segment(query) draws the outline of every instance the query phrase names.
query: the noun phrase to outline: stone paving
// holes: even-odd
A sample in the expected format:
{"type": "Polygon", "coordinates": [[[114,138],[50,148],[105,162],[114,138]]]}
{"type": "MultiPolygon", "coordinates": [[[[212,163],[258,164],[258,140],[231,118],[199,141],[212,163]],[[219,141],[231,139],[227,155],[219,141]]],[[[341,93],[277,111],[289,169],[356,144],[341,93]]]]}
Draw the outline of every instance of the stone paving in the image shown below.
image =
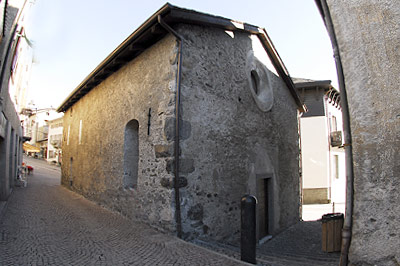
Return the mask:
{"type": "Polygon", "coordinates": [[[299,222],[264,244],[259,247],[257,251],[261,260],[266,261],[271,260],[277,263],[273,265],[284,265],[309,266],[313,265],[318,266],[332,266],[339,265],[340,252],[327,253],[322,251],[321,236],[322,227],[320,221],[306,221],[302,222],[299,222]]]}
{"type": "Polygon", "coordinates": [[[161,233],[146,225],[128,220],[118,214],[109,211],[60,186],[60,176],[58,167],[48,165],[44,162],[30,159],[29,163],[33,165],[35,169],[32,175],[28,176],[28,187],[15,188],[0,219],[0,265],[248,265],[235,259],[183,241],[173,236],[161,233]]]}
{"type": "MultiPolygon", "coordinates": [[[[257,249],[257,265],[270,266],[335,266],[339,265],[340,253],[338,252],[327,253],[322,251],[321,244],[321,223],[317,221],[308,221],[304,222],[299,222],[275,237],[261,245],[257,249]]],[[[237,247],[230,246],[213,243],[208,243],[197,240],[194,243],[227,255],[234,258],[240,259],[240,249],[237,247]]]]}
{"type": "MultiPolygon", "coordinates": [[[[334,266],[339,265],[340,256],[340,252],[327,253],[322,251],[321,236],[322,230],[321,222],[315,220],[322,218],[323,214],[332,212],[332,205],[327,204],[323,205],[305,205],[303,216],[307,218],[307,221],[301,221],[261,245],[257,249],[257,265],[274,266],[334,266]]],[[[234,258],[240,259],[240,248],[226,245],[222,245],[218,243],[206,243],[195,239],[194,243],[224,254],[234,258]]],[[[344,204],[337,205],[336,211],[344,212],[344,204]]]]}
{"type": "MultiPolygon", "coordinates": [[[[49,165],[43,161],[25,158],[35,169],[33,175],[28,176],[28,187],[15,188],[8,202],[0,202],[0,265],[189,265],[250,265],[239,261],[240,257],[240,248],[196,241],[188,243],[170,235],[164,234],[144,224],[128,220],[116,213],[111,212],[60,186],[60,171],[59,167],[49,165]]],[[[304,221],[295,225],[257,248],[257,264],[269,266],[331,266],[338,265],[340,253],[325,253],[321,251],[321,223],[316,221],[304,221]]]]}

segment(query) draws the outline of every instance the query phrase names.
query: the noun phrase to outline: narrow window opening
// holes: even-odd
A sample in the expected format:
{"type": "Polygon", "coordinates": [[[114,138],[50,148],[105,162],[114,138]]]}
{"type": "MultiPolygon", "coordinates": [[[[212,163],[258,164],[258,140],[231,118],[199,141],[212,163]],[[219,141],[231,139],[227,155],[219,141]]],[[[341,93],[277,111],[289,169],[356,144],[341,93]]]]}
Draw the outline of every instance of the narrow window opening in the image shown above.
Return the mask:
{"type": "Polygon", "coordinates": [[[251,73],[252,88],[256,95],[260,94],[259,93],[259,91],[260,79],[256,70],[252,70],[251,73]]]}
{"type": "Polygon", "coordinates": [[[70,139],[70,125],[68,126],[67,139],[67,145],[69,145],[70,139]]]}
{"type": "Polygon", "coordinates": [[[123,182],[124,188],[128,189],[131,188],[135,188],[137,184],[138,174],[139,149],[139,136],[138,132],[139,128],[139,124],[137,120],[132,120],[127,123],[125,128],[124,143],[124,171],[123,182]]]}
{"type": "Polygon", "coordinates": [[[70,157],[70,169],[69,184],[71,188],[73,185],[73,157],[70,157]]]}
{"type": "Polygon", "coordinates": [[[78,143],[81,144],[82,144],[82,120],[80,120],[79,133],[79,139],[78,143]]]}
{"type": "Polygon", "coordinates": [[[339,179],[339,157],[338,155],[334,155],[333,162],[333,175],[335,179],[339,179]]]}
{"type": "Polygon", "coordinates": [[[149,108],[148,117],[148,130],[147,134],[150,135],[150,131],[151,121],[151,108],[149,108]]]}
{"type": "Polygon", "coordinates": [[[333,132],[337,131],[337,120],[335,116],[332,116],[330,120],[330,124],[331,132],[333,132]]]}

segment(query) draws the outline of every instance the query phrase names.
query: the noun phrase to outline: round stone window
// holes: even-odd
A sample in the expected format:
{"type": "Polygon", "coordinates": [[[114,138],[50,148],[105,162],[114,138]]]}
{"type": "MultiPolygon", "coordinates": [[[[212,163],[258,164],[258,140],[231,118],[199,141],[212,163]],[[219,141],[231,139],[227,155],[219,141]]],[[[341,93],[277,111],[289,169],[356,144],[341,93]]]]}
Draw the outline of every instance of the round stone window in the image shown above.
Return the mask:
{"type": "Polygon", "coordinates": [[[250,51],[247,56],[246,67],[246,72],[248,80],[248,84],[252,95],[259,109],[264,112],[271,110],[273,103],[273,91],[270,80],[269,75],[269,71],[263,63],[258,59],[254,55],[252,51],[250,51]]]}

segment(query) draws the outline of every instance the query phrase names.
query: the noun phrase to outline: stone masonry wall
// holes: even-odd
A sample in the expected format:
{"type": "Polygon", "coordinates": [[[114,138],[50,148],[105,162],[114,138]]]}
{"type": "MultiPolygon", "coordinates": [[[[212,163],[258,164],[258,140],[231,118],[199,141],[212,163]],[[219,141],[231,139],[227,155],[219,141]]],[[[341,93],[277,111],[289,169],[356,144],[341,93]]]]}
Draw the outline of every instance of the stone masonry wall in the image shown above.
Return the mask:
{"type": "Polygon", "coordinates": [[[145,221],[154,226],[172,231],[175,231],[173,189],[163,181],[172,179],[172,174],[167,172],[167,159],[173,155],[172,141],[165,136],[166,121],[174,117],[176,66],[176,41],[172,36],[168,35],[101,83],[68,110],[64,116],[62,184],[92,200],[111,209],[115,210],[130,218],[145,221]],[[124,188],[124,134],[126,125],[133,119],[137,120],[139,124],[139,149],[138,178],[137,185],[133,188],[124,188]],[[148,115],[151,107],[150,133],[148,136],[148,115]]]}
{"type": "Polygon", "coordinates": [[[400,237],[399,233],[400,229],[400,151],[400,92],[399,88],[400,80],[400,5],[398,1],[384,0],[361,1],[363,0],[341,1],[328,0],[328,2],[333,21],[344,71],[349,105],[352,135],[354,163],[354,206],[352,239],[349,259],[351,265],[382,265],[389,266],[400,265],[400,237]]]}
{"type": "MultiPolygon", "coordinates": [[[[282,80],[275,75],[268,58],[257,37],[242,33],[227,33],[222,30],[195,26],[181,25],[177,30],[184,36],[183,55],[180,149],[181,209],[184,237],[189,238],[197,237],[230,243],[238,244],[240,221],[240,199],[246,192],[258,196],[264,181],[268,179],[270,198],[269,207],[270,215],[269,234],[275,234],[299,220],[299,178],[297,109],[293,99],[282,80]],[[271,111],[264,112],[257,106],[250,89],[248,60],[254,57],[264,62],[270,70],[266,70],[273,96],[267,99],[267,106],[273,103],[271,111]]],[[[81,99],[64,114],[64,124],[62,181],[64,185],[105,206],[134,219],[139,219],[160,228],[175,232],[174,213],[175,209],[173,185],[174,169],[173,145],[174,141],[174,117],[176,60],[176,43],[174,38],[168,35],[100,84],[81,99]],[[124,133],[126,125],[134,118],[139,124],[139,146],[138,181],[134,188],[124,188],[124,133]],[[148,114],[151,107],[150,135],[148,135],[148,114]]],[[[127,157],[135,158],[135,151],[127,157]]]]}
{"type": "Polygon", "coordinates": [[[269,60],[257,37],[241,32],[226,32],[220,29],[185,25],[178,28],[184,39],[183,56],[182,99],[181,99],[183,126],[181,145],[182,155],[180,176],[188,185],[181,189],[183,229],[185,237],[190,238],[196,237],[234,244],[239,244],[240,228],[240,198],[247,193],[256,194],[258,183],[268,177],[273,190],[270,205],[271,218],[270,233],[274,234],[299,220],[299,205],[298,130],[296,106],[293,99],[283,81],[272,72],[268,73],[273,89],[274,98],[272,111],[262,112],[256,105],[251,93],[247,76],[251,72],[245,65],[250,50],[263,62],[269,60]]]}

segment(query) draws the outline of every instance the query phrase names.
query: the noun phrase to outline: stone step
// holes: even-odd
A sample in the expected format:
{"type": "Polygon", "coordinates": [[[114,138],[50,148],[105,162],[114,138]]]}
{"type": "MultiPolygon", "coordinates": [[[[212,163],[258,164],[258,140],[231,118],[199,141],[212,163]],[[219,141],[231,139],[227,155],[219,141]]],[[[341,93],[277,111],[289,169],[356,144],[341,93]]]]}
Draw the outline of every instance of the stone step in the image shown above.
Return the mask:
{"type": "Polygon", "coordinates": [[[297,259],[301,258],[313,260],[318,261],[337,262],[340,258],[339,254],[332,256],[331,254],[327,254],[326,256],[320,254],[300,253],[302,252],[292,253],[273,253],[275,254],[270,253],[266,253],[258,252],[257,255],[262,256],[274,257],[278,258],[281,257],[297,259]]]}
{"type": "MultiPolygon", "coordinates": [[[[297,253],[295,254],[282,253],[278,254],[267,254],[263,253],[258,250],[256,255],[257,259],[257,265],[274,266],[337,266],[339,263],[339,259],[338,254],[325,254],[328,256],[323,256],[324,254],[297,253]]],[[[197,240],[193,242],[196,244],[215,251],[240,260],[240,249],[232,246],[206,242],[197,240]]]]}
{"type": "Polygon", "coordinates": [[[257,257],[257,261],[258,265],[275,266],[334,266],[338,265],[339,261],[338,260],[328,259],[325,260],[321,258],[316,259],[312,258],[308,258],[299,256],[285,256],[281,255],[273,256],[258,254],[257,257]]]}

